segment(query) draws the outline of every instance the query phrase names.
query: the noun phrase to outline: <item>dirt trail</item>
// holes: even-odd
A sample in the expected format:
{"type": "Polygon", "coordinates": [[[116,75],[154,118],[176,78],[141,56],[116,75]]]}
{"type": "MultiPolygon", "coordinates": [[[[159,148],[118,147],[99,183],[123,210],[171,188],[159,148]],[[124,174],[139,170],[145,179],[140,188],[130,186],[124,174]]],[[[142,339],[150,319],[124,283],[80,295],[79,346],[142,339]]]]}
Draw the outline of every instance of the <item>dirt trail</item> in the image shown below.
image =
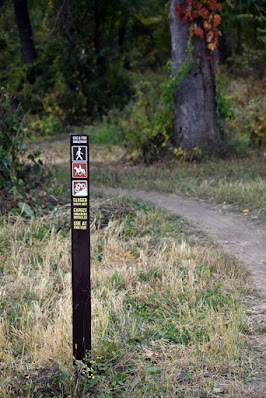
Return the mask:
{"type": "Polygon", "coordinates": [[[150,191],[120,189],[112,188],[95,188],[93,190],[113,195],[125,195],[151,202],[158,206],[187,219],[192,224],[198,227],[203,231],[216,243],[221,246],[227,251],[237,256],[242,263],[247,267],[256,286],[260,290],[262,294],[266,296],[266,226],[262,225],[256,225],[247,220],[243,220],[244,215],[228,214],[221,214],[212,206],[208,203],[194,199],[185,199],[174,194],[170,194],[150,191]]]}

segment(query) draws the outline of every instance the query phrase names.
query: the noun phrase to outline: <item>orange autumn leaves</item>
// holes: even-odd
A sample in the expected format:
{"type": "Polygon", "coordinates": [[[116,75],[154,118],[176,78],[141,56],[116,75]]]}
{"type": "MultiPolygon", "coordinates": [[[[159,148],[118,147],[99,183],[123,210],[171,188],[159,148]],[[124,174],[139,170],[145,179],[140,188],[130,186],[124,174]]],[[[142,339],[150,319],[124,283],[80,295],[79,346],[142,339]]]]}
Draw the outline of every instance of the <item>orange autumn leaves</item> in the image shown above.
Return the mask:
{"type": "Polygon", "coordinates": [[[203,38],[205,38],[207,47],[211,53],[218,47],[219,43],[218,39],[221,34],[218,28],[221,22],[221,18],[220,13],[222,5],[216,0],[185,0],[182,2],[178,2],[176,6],[177,18],[181,18],[183,22],[191,22],[190,28],[191,36],[197,36],[203,38]]]}

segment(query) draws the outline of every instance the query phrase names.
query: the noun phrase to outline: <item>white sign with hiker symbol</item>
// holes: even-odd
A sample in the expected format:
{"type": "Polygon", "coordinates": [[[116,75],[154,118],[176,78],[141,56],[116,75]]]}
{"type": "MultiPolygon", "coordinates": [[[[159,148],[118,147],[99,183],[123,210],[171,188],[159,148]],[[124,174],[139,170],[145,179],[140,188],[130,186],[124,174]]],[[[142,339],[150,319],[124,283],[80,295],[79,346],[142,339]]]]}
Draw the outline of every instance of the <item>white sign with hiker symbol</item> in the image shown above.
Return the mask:
{"type": "Polygon", "coordinates": [[[72,161],[87,161],[87,147],[85,146],[73,146],[72,149],[72,161]]]}

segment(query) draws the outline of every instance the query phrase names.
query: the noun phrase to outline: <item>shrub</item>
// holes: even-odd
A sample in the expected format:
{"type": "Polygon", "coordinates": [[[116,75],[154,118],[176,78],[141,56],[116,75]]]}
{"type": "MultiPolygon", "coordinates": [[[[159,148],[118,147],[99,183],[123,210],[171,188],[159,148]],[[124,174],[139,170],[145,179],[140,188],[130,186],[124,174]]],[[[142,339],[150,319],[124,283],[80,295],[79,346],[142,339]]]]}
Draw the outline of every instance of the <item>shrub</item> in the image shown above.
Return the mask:
{"type": "Polygon", "coordinates": [[[22,185],[24,175],[30,170],[25,168],[25,164],[27,159],[28,166],[33,163],[34,173],[38,172],[42,164],[41,160],[35,160],[41,153],[28,154],[26,160],[23,156],[27,151],[24,145],[25,140],[29,135],[29,131],[26,127],[27,117],[28,116],[24,111],[20,103],[17,103],[15,99],[11,97],[5,89],[1,87],[0,96],[0,189],[5,188],[12,188],[14,193],[16,193],[18,186],[22,185]]]}
{"type": "Polygon", "coordinates": [[[133,100],[128,104],[123,112],[124,113],[124,117],[121,122],[121,126],[123,131],[125,145],[130,153],[138,150],[144,161],[148,161],[159,153],[160,147],[166,147],[167,144],[171,135],[173,118],[173,110],[171,104],[166,102],[162,92],[162,85],[155,82],[141,81],[137,89],[133,100]]]}
{"type": "Polygon", "coordinates": [[[27,131],[32,131],[30,132],[34,135],[40,135],[42,136],[54,134],[63,132],[63,124],[61,120],[57,117],[52,114],[49,114],[51,115],[41,117],[38,115],[31,115],[28,119],[28,124],[27,131]]]}
{"type": "Polygon", "coordinates": [[[241,79],[236,81],[234,85],[231,89],[233,92],[231,96],[231,100],[234,111],[234,117],[227,120],[228,125],[235,134],[235,135],[239,135],[251,146],[260,147],[265,147],[266,143],[266,98],[264,90],[265,90],[265,80],[248,82],[245,80],[241,79]]]}
{"type": "Polygon", "coordinates": [[[25,128],[26,119],[27,115],[23,111],[21,104],[17,104],[14,99],[12,99],[4,88],[1,88],[0,95],[0,139],[1,143],[0,148],[0,189],[5,186],[9,187],[13,183],[19,183],[19,175],[21,171],[21,156],[24,152],[23,144],[27,134],[25,128]]]}
{"type": "Polygon", "coordinates": [[[179,157],[185,158],[190,155],[182,149],[178,148],[173,148],[170,143],[173,131],[173,123],[175,107],[173,99],[174,91],[180,82],[190,71],[193,67],[192,55],[193,47],[189,40],[186,58],[182,66],[176,74],[173,74],[162,82],[151,81],[141,81],[138,86],[133,100],[126,107],[124,111],[124,116],[121,122],[121,126],[124,133],[124,139],[126,147],[131,151],[138,150],[143,160],[147,162],[154,158],[160,152],[164,149],[168,149],[175,155],[179,157]]]}

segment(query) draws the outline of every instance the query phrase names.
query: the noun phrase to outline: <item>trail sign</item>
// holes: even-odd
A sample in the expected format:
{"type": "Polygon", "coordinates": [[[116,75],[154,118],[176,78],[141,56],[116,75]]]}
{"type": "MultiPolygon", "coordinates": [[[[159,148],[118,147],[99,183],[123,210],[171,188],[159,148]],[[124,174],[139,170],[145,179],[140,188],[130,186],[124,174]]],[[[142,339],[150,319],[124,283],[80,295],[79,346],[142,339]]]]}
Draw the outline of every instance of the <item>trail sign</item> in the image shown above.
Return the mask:
{"type": "Polygon", "coordinates": [[[70,161],[71,183],[71,219],[72,241],[72,290],[73,312],[73,355],[76,360],[81,360],[91,348],[91,309],[90,264],[90,239],[89,194],[89,137],[86,135],[71,135],[70,140],[70,161]]]}
{"type": "Polygon", "coordinates": [[[72,160],[75,161],[82,161],[86,162],[87,160],[87,155],[88,151],[87,150],[87,146],[83,146],[82,145],[78,146],[72,146],[72,160]]]}
{"type": "Polygon", "coordinates": [[[79,180],[77,181],[72,181],[72,195],[76,197],[78,196],[87,197],[88,195],[88,184],[86,180],[79,180]]]}

